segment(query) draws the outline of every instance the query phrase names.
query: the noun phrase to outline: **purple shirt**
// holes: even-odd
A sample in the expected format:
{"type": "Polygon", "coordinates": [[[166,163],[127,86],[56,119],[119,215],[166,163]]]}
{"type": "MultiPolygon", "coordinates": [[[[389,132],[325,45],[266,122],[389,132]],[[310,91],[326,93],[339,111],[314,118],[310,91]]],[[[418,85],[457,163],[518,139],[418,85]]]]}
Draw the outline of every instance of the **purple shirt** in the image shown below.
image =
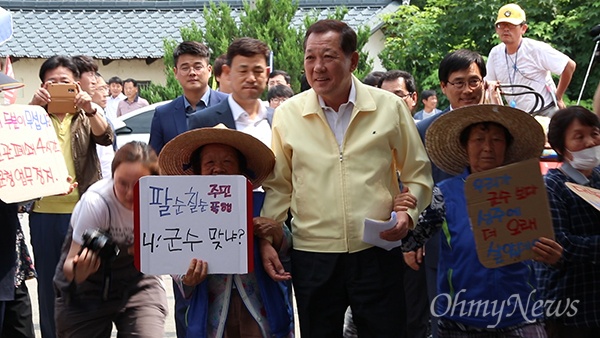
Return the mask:
{"type": "Polygon", "coordinates": [[[148,101],[142,98],[137,95],[133,102],[129,102],[128,99],[119,102],[117,110],[117,117],[125,115],[135,110],[149,105],[148,101]]]}

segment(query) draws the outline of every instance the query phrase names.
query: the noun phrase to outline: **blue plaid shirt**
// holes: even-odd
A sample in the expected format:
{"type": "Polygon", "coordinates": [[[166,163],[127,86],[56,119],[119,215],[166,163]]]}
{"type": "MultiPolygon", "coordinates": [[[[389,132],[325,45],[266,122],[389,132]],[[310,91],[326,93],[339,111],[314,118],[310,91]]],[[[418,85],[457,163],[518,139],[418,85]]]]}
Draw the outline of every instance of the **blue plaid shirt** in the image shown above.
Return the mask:
{"type": "MultiPolygon", "coordinates": [[[[583,183],[568,164],[564,164],[560,169],[552,169],[545,175],[545,180],[553,222],[556,241],[563,246],[564,252],[558,267],[552,267],[541,264],[537,264],[538,285],[541,296],[545,298],[546,313],[547,317],[567,325],[579,327],[600,327],[600,212],[573,192],[566,186],[564,182],[583,183]]],[[[600,189],[600,167],[596,167],[586,185],[596,189],[600,189]]]]}

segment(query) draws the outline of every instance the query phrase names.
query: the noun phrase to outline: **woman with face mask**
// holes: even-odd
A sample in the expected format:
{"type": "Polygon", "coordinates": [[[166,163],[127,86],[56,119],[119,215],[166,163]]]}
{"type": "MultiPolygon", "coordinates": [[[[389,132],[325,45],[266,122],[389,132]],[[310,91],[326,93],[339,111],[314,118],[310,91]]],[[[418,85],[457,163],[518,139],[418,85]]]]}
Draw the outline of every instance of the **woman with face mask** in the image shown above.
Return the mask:
{"type": "Polygon", "coordinates": [[[545,177],[556,240],[564,249],[561,259],[554,267],[541,264],[537,266],[540,294],[545,300],[546,327],[549,337],[600,337],[600,302],[598,296],[600,292],[600,211],[570,190],[564,183],[571,182],[600,190],[600,122],[599,117],[581,106],[572,106],[559,111],[552,117],[548,131],[548,141],[563,163],[560,168],[550,170],[545,177]]]}

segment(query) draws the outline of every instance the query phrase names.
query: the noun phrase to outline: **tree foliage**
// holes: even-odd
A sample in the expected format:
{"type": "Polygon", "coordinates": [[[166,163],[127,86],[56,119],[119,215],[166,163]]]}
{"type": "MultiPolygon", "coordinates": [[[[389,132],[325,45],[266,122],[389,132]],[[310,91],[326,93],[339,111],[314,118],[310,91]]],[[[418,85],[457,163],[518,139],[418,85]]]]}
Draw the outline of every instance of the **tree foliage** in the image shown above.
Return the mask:
{"type": "MultiPolygon", "coordinates": [[[[410,72],[415,76],[419,89],[439,88],[437,73],[439,63],[447,53],[460,48],[467,48],[477,51],[486,58],[491,48],[500,42],[495,34],[494,25],[498,9],[508,2],[501,0],[472,1],[468,2],[447,0],[422,0],[412,1],[412,5],[401,6],[397,12],[384,17],[385,48],[379,55],[386,69],[402,69],[410,72]]],[[[577,64],[577,69],[566,93],[565,102],[575,104],[589,64],[594,44],[588,33],[591,28],[600,23],[600,0],[523,0],[518,3],[525,10],[529,28],[525,36],[546,42],[571,57],[577,64]]],[[[591,108],[591,99],[600,79],[600,71],[596,65],[592,70],[584,92],[582,103],[591,108]]]]}
{"type": "MultiPolygon", "coordinates": [[[[294,91],[299,91],[301,74],[303,73],[303,41],[306,30],[312,23],[316,22],[321,11],[312,10],[305,16],[302,27],[295,27],[292,22],[299,7],[298,0],[257,0],[251,2],[245,1],[240,15],[236,16],[230,6],[225,2],[218,3],[212,2],[204,8],[203,14],[205,23],[204,27],[200,27],[195,21],[188,26],[180,28],[181,41],[198,41],[206,44],[212,50],[212,57],[211,64],[220,55],[226,53],[227,48],[234,39],[241,37],[252,37],[265,42],[273,52],[274,68],[284,70],[290,74],[294,91]]],[[[164,39],[164,53],[165,73],[167,81],[166,86],[152,84],[141,90],[141,95],[153,102],[171,99],[181,95],[182,91],[172,71],[174,65],[172,54],[179,41],[171,39],[164,39]]],[[[359,66],[355,73],[357,77],[361,78],[372,70],[373,62],[362,49],[370,35],[370,27],[363,26],[357,30],[359,54],[359,66]]],[[[327,18],[342,20],[349,11],[344,7],[337,7],[335,11],[328,13],[327,18]]]]}

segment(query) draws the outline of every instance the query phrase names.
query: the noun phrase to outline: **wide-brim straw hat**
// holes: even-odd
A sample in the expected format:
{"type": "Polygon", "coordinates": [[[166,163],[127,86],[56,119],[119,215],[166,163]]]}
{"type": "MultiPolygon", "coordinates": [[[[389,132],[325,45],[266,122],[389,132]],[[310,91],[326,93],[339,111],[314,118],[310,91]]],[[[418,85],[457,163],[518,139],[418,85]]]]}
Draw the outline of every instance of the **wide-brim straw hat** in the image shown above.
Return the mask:
{"type": "Polygon", "coordinates": [[[248,134],[219,125],[212,128],[203,128],[191,130],[181,134],[174,138],[165,145],[161,151],[159,158],[159,166],[162,174],[171,175],[194,175],[190,159],[193,152],[204,145],[213,144],[221,144],[230,146],[238,150],[245,158],[248,170],[247,177],[252,183],[254,187],[260,186],[273,169],[275,162],[275,158],[273,153],[263,142],[248,134]]]}
{"type": "Polygon", "coordinates": [[[448,173],[456,175],[462,173],[469,164],[468,157],[465,149],[461,144],[459,138],[462,131],[470,125],[483,122],[495,122],[505,127],[513,137],[512,143],[507,147],[503,165],[541,156],[544,147],[545,135],[542,127],[532,116],[521,110],[507,106],[493,105],[474,105],[451,111],[439,117],[427,130],[425,140],[427,152],[430,158],[439,168],[448,173]]]}

